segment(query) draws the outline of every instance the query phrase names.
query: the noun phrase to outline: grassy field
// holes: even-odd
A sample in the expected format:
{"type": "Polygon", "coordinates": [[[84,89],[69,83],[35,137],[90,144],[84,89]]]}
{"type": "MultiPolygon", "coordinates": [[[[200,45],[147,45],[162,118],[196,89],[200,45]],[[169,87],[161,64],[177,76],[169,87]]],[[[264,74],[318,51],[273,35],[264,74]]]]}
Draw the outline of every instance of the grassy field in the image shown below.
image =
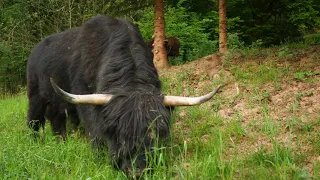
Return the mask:
{"type": "MultiPolygon", "coordinates": [[[[166,147],[159,147],[157,152],[160,160],[155,164],[153,173],[144,175],[142,179],[273,179],[320,179],[320,84],[319,80],[320,64],[320,46],[299,44],[263,49],[237,52],[233,52],[226,58],[223,68],[219,67],[217,76],[209,77],[204,70],[209,61],[203,59],[181,66],[174,67],[160,73],[164,84],[164,92],[171,95],[198,95],[207,92],[221,82],[226,84],[221,91],[213,100],[200,106],[177,108],[172,119],[171,137],[166,147]]],[[[89,143],[83,135],[78,132],[69,132],[67,142],[58,142],[52,133],[48,122],[39,141],[34,141],[30,136],[30,132],[25,123],[27,104],[26,94],[14,95],[0,99],[0,179],[127,179],[122,172],[113,169],[108,163],[108,159],[99,160],[91,150],[89,143]]]]}

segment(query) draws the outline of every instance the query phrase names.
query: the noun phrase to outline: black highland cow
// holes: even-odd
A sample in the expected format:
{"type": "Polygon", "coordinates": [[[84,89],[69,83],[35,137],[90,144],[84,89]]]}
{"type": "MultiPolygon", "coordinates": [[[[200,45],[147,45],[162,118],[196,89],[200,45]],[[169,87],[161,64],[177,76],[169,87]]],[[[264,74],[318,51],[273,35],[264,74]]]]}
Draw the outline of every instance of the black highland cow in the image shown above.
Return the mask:
{"type": "Polygon", "coordinates": [[[108,146],[111,163],[115,166],[128,173],[132,170],[132,163],[141,173],[146,165],[145,152],[150,152],[156,138],[163,138],[169,135],[170,106],[196,105],[208,100],[216,93],[217,89],[207,95],[193,98],[172,96],[165,96],[161,94],[161,83],[153,63],[153,54],[148,48],[136,26],[125,20],[112,18],[105,16],[97,16],[90,20],[81,27],[72,29],[58,34],[52,35],[44,39],[33,49],[28,62],[27,73],[29,106],[27,120],[28,125],[36,132],[45,125],[45,119],[50,120],[52,129],[56,135],[66,138],[66,113],[75,125],[79,125],[79,119],[83,120],[86,133],[94,147],[103,148],[108,146]]]}

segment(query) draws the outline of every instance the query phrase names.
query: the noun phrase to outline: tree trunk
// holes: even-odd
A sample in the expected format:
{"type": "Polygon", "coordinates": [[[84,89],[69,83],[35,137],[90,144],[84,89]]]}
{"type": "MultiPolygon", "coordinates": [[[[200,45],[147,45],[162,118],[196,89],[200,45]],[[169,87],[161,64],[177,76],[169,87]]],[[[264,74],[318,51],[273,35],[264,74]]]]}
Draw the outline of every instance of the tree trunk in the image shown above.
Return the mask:
{"type": "Polygon", "coordinates": [[[222,56],[223,55],[227,52],[227,27],[226,10],[227,6],[226,4],[226,0],[219,0],[219,52],[222,56]]]}
{"type": "Polygon", "coordinates": [[[169,67],[167,57],[167,55],[164,42],[165,38],[165,28],[164,21],[163,4],[163,0],[154,0],[154,10],[155,14],[154,25],[154,48],[153,46],[154,59],[153,59],[155,66],[158,70],[162,69],[167,68],[169,67]]]}

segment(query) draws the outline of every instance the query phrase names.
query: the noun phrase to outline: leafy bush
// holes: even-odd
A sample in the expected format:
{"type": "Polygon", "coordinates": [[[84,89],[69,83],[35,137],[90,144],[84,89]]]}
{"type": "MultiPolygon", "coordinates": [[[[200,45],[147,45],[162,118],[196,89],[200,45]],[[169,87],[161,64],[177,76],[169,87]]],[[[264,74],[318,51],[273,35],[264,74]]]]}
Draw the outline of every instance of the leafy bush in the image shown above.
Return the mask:
{"type": "MultiPolygon", "coordinates": [[[[109,2],[103,0],[73,1],[45,0],[41,1],[27,0],[1,0],[0,6],[0,89],[13,89],[20,83],[25,84],[26,62],[32,47],[43,38],[51,34],[56,33],[81,25],[94,15],[101,14],[106,14],[135,20],[139,27],[146,41],[151,39],[153,32],[154,11],[152,7],[152,1],[132,1],[120,0],[109,2]]],[[[228,1],[227,17],[228,25],[228,46],[231,51],[235,49],[245,49],[245,45],[255,44],[260,46],[273,45],[291,41],[301,40],[302,35],[310,33],[317,33],[320,27],[320,4],[315,0],[280,0],[274,3],[270,3],[266,0],[258,1],[250,0],[246,1],[240,0],[228,1]]],[[[170,64],[180,64],[214,53],[218,50],[218,2],[210,0],[195,1],[191,0],[176,0],[174,1],[165,1],[165,5],[169,5],[165,9],[166,33],[167,37],[175,36],[179,38],[181,43],[180,56],[168,58],[170,64]]],[[[305,44],[319,44],[319,34],[304,36],[305,44]]],[[[251,50],[257,48],[250,46],[251,50]]]]}
{"type": "MultiPolygon", "coordinates": [[[[312,71],[302,71],[294,73],[294,78],[298,81],[304,82],[308,81],[309,77],[316,76],[314,75],[319,75],[320,73],[320,72],[314,71],[316,72],[312,71]]],[[[314,81],[317,79],[312,79],[312,81],[314,81]]]]}
{"type": "Polygon", "coordinates": [[[57,33],[68,29],[80,25],[88,19],[97,14],[106,2],[102,0],[89,3],[52,0],[52,1],[17,0],[16,0],[5,0],[0,3],[0,82],[0,92],[7,91],[11,93],[18,91],[20,85],[25,85],[26,81],[26,63],[31,50],[41,39],[51,34],[57,33]]]}
{"type": "Polygon", "coordinates": [[[242,33],[241,35],[246,44],[250,44],[260,38],[265,46],[274,45],[278,45],[283,42],[290,39],[294,40],[298,39],[303,35],[319,27],[320,23],[320,18],[319,13],[320,7],[317,0],[292,0],[294,1],[280,0],[271,4],[269,0],[263,0],[259,1],[251,0],[246,1],[240,0],[236,0],[232,1],[228,1],[228,18],[239,17],[242,21],[238,29],[242,33]]]}
{"type": "Polygon", "coordinates": [[[320,44],[320,33],[316,34],[313,34],[307,35],[303,37],[305,43],[308,44],[320,44]]]}
{"type": "MultiPolygon", "coordinates": [[[[194,59],[214,53],[217,49],[218,41],[209,39],[209,34],[204,32],[206,24],[211,20],[207,19],[203,19],[198,15],[194,13],[187,12],[185,8],[180,7],[176,8],[172,7],[167,7],[165,11],[165,32],[167,37],[171,37],[174,36],[179,38],[181,46],[180,47],[180,57],[169,58],[170,64],[179,64],[190,61],[194,59]]],[[[153,33],[153,25],[154,13],[152,8],[148,8],[140,12],[141,16],[136,23],[137,23],[142,34],[145,40],[151,40],[153,33]]]]}
{"type": "Polygon", "coordinates": [[[227,39],[228,43],[228,48],[231,49],[239,49],[244,48],[244,43],[241,39],[238,33],[228,33],[227,39]]]}

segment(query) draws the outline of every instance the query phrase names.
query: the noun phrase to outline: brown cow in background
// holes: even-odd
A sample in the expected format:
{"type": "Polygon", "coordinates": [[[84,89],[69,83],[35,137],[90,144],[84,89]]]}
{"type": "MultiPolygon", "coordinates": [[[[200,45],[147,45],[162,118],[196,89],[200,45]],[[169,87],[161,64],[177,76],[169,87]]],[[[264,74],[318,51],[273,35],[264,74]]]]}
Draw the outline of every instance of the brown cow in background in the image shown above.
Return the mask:
{"type": "MultiPolygon", "coordinates": [[[[164,40],[167,53],[168,56],[178,56],[179,54],[180,42],[178,38],[176,37],[169,37],[164,40]]],[[[154,40],[146,42],[147,46],[152,49],[153,49],[153,46],[154,40]]]]}

